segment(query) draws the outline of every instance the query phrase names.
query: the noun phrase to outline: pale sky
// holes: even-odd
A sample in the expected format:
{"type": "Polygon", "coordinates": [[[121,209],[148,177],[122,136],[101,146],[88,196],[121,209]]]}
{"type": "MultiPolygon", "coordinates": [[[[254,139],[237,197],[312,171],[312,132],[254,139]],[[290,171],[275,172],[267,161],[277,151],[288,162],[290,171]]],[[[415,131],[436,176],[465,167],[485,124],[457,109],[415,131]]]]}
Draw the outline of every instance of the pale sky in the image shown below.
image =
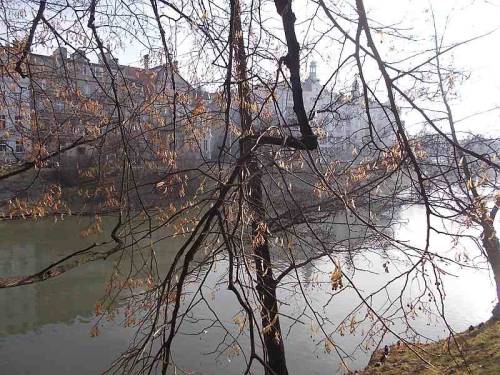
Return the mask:
{"type": "MultiPolygon", "coordinates": [[[[439,36],[444,35],[443,45],[451,45],[492,31],[500,27],[500,0],[441,0],[437,1],[417,0],[364,0],[370,18],[383,24],[396,24],[423,41],[406,45],[401,42],[395,45],[397,51],[383,51],[387,60],[394,60],[401,50],[416,51],[433,47],[433,30],[431,6],[434,12],[439,36]]],[[[443,62],[452,62],[457,70],[469,72],[471,77],[457,88],[460,97],[451,102],[455,119],[460,120],[457,125],[461,130],[500,135],[500,65],[500,30],[490,35],[457,48],[442,58],[443,62]],[[489,112],[483,115],[473,115],[485,111],[489,112]]],[[[407,123],[421,120],[407,114],[407,123]]],[[[415,61],[423,61],[416,57],[415,61]]]]}
{"type": "MultiPolygon", "coordinates": [[[[500,27],[500,0],[440,0],[436,1],[420,0],[366,0],[366,5],[370,10],[372,17],[384,23],[396,22],[400,19],[405,26],[414,26],[417,35],[427,38],[433,34],[431,13],[429,9],[431,3],[436,16],[438,34],[445,32],[444,39],[444,44],[450,45],[455,42],[463,41],[494,30],[500,27]],[[448,23],[446,31],[444,29],[448,16],[448,23]]],[[[479,40],[474,41],[453,51],[449,58],[453,57],[453,66],[459,70],[465,70],[470,72],[470,78],[459,88],[460,98],[452,103],[455,119],[459,120],[468,116],[497,107],[497,109],[480,116],[475,116],[459,123],[462,129],[500,135],[500,67],[500,29],[490,35],[479,40]]]]}
{"type": "MultiPolygon", "coordinates": [[[[391,61],[433,47],[433,34],[431,4],[436,17],[439,37],[443,35],[445,46],[490,32],[500,27],[500,0],[364,0],[372,26],[393,24],[420,41],[416,42],[393,41],[390,36],[374,33],[376,40],[385,39],[378,46],[385,59],[391,61]]],[[[495,31],[490,35],[457,48],[441,58],[444,66],[451,63],[456,70],[469,72],[471,77],[456,88],[460,96],[451,102],[455,118],[460,126],[460,130],[500,135],[500,72],[500,31],[495,31]],[[475,115],[485,111],[489,111],[482,115],[475,115]]],[[[339,44],[324,42],[316,47],[319,53],[311,57],[308,62],[314,58],[318,63],[318,74],[323,83],[335,68],[339,53],[339,44]]],[[[317,7],[313,0],[294,0],[293,8],[297,17],[297,28],[299,35],[299,41],[303,41],[307,24],[306,19],[317,7]]],[[[181,72],[189,80],[194,64],[184,52],[191,49],[189,29],[180,33],[177,43],[181,72]]],[[[115,51],[121,63],[138,65],[145,50],[132,42],[126,44],[122,49],[115,51]]],[[[280,35],[282,30],[272,1],[267,1],[261,11],[267,22],[276,22],[275,34],[280,35]]],[[[355,19],[354,0],[324,0],[328,4],[334,4],[355,19]]],[[[317,13],[319,29],[329,27],[331,23],[320,9],[317,13]]],[[[418,123],[420,119],[410,114],[402,114],[408,124],[418,123]]],[[[425,60],[429,55],[421,55],[412,58],[412,65],[425,60]]],[[[273,72],[276,68],[269,62],[264,68],[273,72]]],[[[344,81],[351,79],[348,71],[344,81]]],[[[307,69],[304,65],[304,78],[307,69]]]]}

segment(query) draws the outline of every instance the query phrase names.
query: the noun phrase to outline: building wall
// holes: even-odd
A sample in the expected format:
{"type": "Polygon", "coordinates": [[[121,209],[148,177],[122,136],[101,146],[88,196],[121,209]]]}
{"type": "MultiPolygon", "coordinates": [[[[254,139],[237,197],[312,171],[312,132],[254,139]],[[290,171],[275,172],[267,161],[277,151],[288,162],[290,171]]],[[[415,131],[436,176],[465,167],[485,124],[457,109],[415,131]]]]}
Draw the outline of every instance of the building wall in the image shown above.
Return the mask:
{"type": "MultiPolygon", "coordinates": [[[[364,157],[374,157],[377,149],[386,149],[395,143],[394,118],[388,105],[378,103],[373,100],[369,102],[370,122],[366,112],[364,100],[359,90],[358,84],[355,79],[350,94],[333,93],[322,86],[316,74],[316,65],[313,61],[310,66],[308,77],[302,82],[303,97],[305,109],[310,118],[313,130],[319,137],[320,148],[323,154],[333,159],[347,161],[355,158],[360,161],[364,157]]],[[[282,136],[292,135],[300,137],[300,133],[293,107],[292,91],[286,82],[281,82],[276,85],[272,97],[270,91],[274,86],[256,88],[253,100],[259,104],[257,110],[261,113],[253,126],[261,131],[265,129],[278,128],[282,136]]]]}
{"type": "Polygon", "coordinates": [[[26,150],[29,146],[30,120],[30,99],[31,97],[29,84],[29,80],[21,78],[17,79],[10,75],[6,74],[1,74],[0,79],[0,163],[15,163],[24,159],[26,150]]]}
{"type": "MultiPolygon", "coordinates": [[[[31,149],[32,156],[49,154],[77,142],[92,140],[67,152],[69,159],[87,158],[102,153],[108,159],[122,160],[125,152],[134,165],[169,164],[169,160],[175,159],[177,165],[198,165],[212,161],[219,156],[226,130],[224,112],[217,100],[217,96],[195,89],[175,71],[164,66],[139,68],[121,65],[110,54],[106,56],[107,66],[103,61],[93,63],[85,57],[84,51],[74,51],[70,55],[65,48],[58,48],[50,56],[35,54],[28,55],[30,78],[14,83],[8,75],[2,73],[2,87],[3,104],[0,114],[5,116],[5,129],[0,129],[0,138],[5,140],[0,149],[0,156],[8,154],[4,150],[15,150],[9,155],[21,160],[28,156],[27,149],[31,149]],[[22,111],[22,120],[16,121],[16,112],[22,111]],[[116,94],[112,89],[112,81],[118,89],[116,94]],[[24,141],[24,151],[20,144],[24,141]]],[[[359,153],[366,153],[367,158],[377,147],[387,148],[394,142],[393,117],[386,105],[370,101],[369,107],[372,123],[368,120],[362,99],[356,82],[349,95],[335,94],[323,89],[313,63],[303,84],[304,103],[315,132],[320,135],[320,149],[333,159],[350,160],[359,153]]],[[[285,82],[279,82],[271,98],[268,86],[253,89],[253,103],[262,103],[252,108],[252,115],[259,117],[252,123],[255,131],[272,128],[283,136],[300,134],[293,108],[292,92],[285,82]]],[[[227,133],[225,154],[229,159],[237,156],[237,141],[239,125],[238,104],[235,100],[230,113],[230,129],[227,133]]]]}
{"type": "MultiPolygon", "coordinates": [[[[203,123],[203,119],[191,116],[196,104],[196,92],[176,71],[171,72],[166,66],[140,68],[121,65],[110,54],[106,54],[107,65],[102,60],[95,64],[85,57],[84,51],[77,50],[70,54],[65,48],[58,48],[51,55],[29,54],[25,65],[30,76],[21,83],[28,88],[23,93],[24,110],[27,114],[23,119],[24,134],[7,133],[3,149],[15,148],[16,136],[28,140],[32,154],[44,156],[76,143],[84,143],[63,154],[69,161],[102,153],[107,160],[122,160],[125,153],[134,165],[168,163],[169,153],[175,150],[178,154],[178,159],[201,160],[212,157],[212,136],[203,123]],[[113,90],[112,81],[117,89],[113,90]]],[[[12,99],[18,93],[10,88],[9,74],[2,74],[1,93],[5,98],[0,114],[6,116],[5,129],[0,129],[0,140],[4,130],[13,128],[13,116],[7,116],[16,111],[18,100],[12,99]]],[[[4,48],[4,54],[16,62],[19,56],[4,48]]],[[[17,154],[20,160],[28,156],[26,152],[17,154]]]]}

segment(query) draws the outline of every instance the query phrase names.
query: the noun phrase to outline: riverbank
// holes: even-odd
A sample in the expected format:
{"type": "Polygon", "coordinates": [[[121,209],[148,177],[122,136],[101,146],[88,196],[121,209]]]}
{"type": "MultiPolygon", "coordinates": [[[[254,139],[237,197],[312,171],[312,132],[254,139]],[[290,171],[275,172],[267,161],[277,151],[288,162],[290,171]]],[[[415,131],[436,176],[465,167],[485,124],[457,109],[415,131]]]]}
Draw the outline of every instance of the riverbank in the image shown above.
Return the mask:
{"type": "Polygon", "coordinates": [[[450,374],[470,373],[475,374],[500,374],[500,321],[491,320],[476,327],[472,327],[468,330],[455,336],[463,354],[461,355],[456,344],[453,339],[445,339],[431,344],[419,344],[411,348],[429,363],[425,363],[410,349],[401,345],[393,345],[388,347],[389,353],[383,361],[384,349],[378,350],[374,352],[367,367],[361,374],[450,374]]]}

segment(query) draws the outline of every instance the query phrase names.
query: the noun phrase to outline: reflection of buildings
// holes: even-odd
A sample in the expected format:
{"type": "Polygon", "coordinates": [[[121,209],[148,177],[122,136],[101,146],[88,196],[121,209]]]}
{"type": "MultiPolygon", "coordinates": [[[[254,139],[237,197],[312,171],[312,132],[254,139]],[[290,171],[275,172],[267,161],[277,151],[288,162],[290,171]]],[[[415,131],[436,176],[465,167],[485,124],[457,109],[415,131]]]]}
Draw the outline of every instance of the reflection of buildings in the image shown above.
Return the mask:
{"type": "MultiPolygon", "coordinates": [[[[62,275],[40,283],[19,287],[0,289],[0,337],[27,332],[48,324],[64,323],[69,324],[79,318],[90,319],[94,314],[95,304],[101,301],[105,294],[106,285],[115,270],[117,258],[82,265],[62,275]]],[[[84,248],[95,241],[99,242],[107,239],[116,219],[111,216],[103,219],[104,232],[96,237],[80,238],[80,231],[92,222],[91,218],[68,217],[63,221],[54,222],[50,219],[36,221],[22,221],[0,222],[0,277],[25,275],[37,272],[72,252],[84,248]]],[[[168,270],[175,255],[183,239],[178,237],[161,244],[161,250],[156,253],[159,270],[168,270]]],[[[138,257],[136,248],[135,258],[128,257],[128,253],[120,254],[119,271],[124,278],[131,269],[140,270],[144,265],[144,261],[151,254],[148,240],[143,257],[138,257]]],[[[165,232],[157,231],[152,237],[156,239],[164,238],[165,232]]],[[[143,274],[134,275],[135,280],[143,274]]]]}
{"type": "MultiPolygon", "coordinates": [[[[326,255],[311,262],[305,260],[318,256],[318,253],[323,254],[326,249],[334,259],[340,260],[343,265],[352,266],[353,260],[359,257],[365,259],[367,254],[374,251],[379,254],[383,254],[392,244],[386,238],[394,238],[395,232],[401,220],[402,211],[400,206],[394,206],[389,210],[372,207],[370,214],[373,221],[373,229],[367,226],[353,214],[340,210],[337,214],[332,213],[331,217],[323,223],[317,224],[310,223],[310,227],[302,228],[298,226],[293,230],[299,233],[298,237],[306,240],[297,241],[296,245],[293,249],[294,264],[304,264],[298,268],[302,281],[308,284],[317,279],[317,274],[323,263],[331,264],[333,260],[326,255]],[[310,231],[314,232],[314,236],[310,236],[310,231]]],[[[359,208],[357,214],[365,218],[369,211],[359,208]]],[[[282,252],[278,249],[272,254],[279,254],[282,252]]],[[[276,255],[279,263],[280,258],[276,255]]]]}
{"type": "MultiPolygon", "coordinates": [[[[0,321],[0,336],[29,331],[37,327],[38,318],[36,305],[37,293],[34,287],[20,287],[0,290],[0,307],[2,319],[0,321]]],[[[15,246],[1,246],[0,253],[0,275],[5,276],[17,275],[35,271],[39,265],[37,264],[35,247],[31,243],[26,246],[18,244],[15,246]]]]}
{"type": "MultiPolygon", "coordinates": [[[[103,295],[105,283],[110,274],[110,262],[98,262],[42,283],[31,285],[0,290],[0,308],[1,312],[0,329],[0,336],[10,335],[28,332],[50,323],[69,323],[78,317],[91,317],[95,304],[103,295]]],[[[4,224],[2,230],[4,234],[0,239],[0,273],[1,277],[24,275],[39,271],[71,250],[75,248],[75,238],[78,238],[78,226],[74,226],[74,221],[69,220],[55,224],[50,221],[42,221],[35,224],[28,222],[15,222],[4,224]]]]}

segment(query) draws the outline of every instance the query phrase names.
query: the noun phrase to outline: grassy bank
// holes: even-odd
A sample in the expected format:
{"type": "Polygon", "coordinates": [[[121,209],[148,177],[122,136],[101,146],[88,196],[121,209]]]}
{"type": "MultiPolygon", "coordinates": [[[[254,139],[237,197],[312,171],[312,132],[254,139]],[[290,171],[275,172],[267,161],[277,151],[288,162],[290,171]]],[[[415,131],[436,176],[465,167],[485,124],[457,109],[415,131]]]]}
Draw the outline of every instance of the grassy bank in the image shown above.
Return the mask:
{"type": "Polygon", "coordinates": [[[426,363],[407,347],[395,345],[389,347],[389,355],[381,362],[384,350],[379,350],[374,353],[367,367],[361,374],[463,374],[467,373],[478,374],[500,374],[500,321],[491,321],[455,336],[460,347],[462,355],[453,339],[446,339],[430,344],[418,344],[411,348],[428,362],[426,363]]]}

